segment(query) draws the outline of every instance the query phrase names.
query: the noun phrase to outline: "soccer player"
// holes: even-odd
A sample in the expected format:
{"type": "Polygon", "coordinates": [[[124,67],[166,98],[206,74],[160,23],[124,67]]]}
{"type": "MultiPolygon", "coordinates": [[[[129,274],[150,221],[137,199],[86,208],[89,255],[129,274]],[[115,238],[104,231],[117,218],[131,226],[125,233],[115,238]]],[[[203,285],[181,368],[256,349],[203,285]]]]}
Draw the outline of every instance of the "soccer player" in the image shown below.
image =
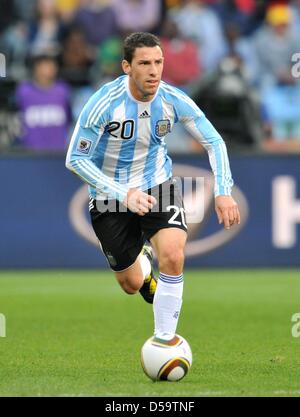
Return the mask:
{"type": "Polygon", "coordinates": [[[165,138],[176,122],[181,122],[206,149],[215,178],[215,206],[219,222],[227,229],[241,221],[238,206],[230,194],[233,183],[225,144],[221,137],[196,104],[184,93],[161,80],[164,60],[159,38],[149,33],[138,32],[130,35],[124,40],[124,56],[122,67],[125,74],[101,87],[89,100],[82,111],[71,139],[65,165],[89,184],[90,201],[89,206],[93,228],[111,268],[124,291],[130,295],[140,291],[147,302],[153,302],[155,337],[173,344],[182,302],[184,251],[187,235],[187,229],[181,193],[176,180],[172,178],[171,160],[167,153],[165,138]],[[151,242],[157,256],[159,269],[158,281],[154,276],[152,266],[152,247],[146,241],[151,242]]]}

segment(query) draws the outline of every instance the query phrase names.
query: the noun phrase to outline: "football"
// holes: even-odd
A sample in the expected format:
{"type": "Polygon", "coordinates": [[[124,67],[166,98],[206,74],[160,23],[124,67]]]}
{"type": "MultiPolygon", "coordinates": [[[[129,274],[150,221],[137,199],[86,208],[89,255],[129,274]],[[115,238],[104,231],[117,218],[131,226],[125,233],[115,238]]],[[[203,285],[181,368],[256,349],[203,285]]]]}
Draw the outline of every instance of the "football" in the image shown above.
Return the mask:
{"type": "Polygon", "coordinates": [[[187,341],[181,335],[176,335],[173,339],[167,342],[157,338],[154,336],[148,339],[144,344],[141,350],[141,362],[143,370],[148,377],[154,381],[179,381],[187,374],[192,364],[192,354],[191,349],[187,341]]]}

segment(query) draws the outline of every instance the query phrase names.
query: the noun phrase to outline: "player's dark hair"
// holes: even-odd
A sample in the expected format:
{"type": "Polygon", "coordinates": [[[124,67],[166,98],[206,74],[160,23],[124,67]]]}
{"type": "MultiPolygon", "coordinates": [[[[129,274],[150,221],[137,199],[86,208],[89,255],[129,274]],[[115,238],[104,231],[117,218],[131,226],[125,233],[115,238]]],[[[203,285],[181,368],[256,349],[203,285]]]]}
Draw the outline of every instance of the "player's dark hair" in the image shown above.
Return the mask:
{"type": "Polygon", "coordinates": [[[150,33],[146,32],[135,32],[126,37],[124,41],[124,58],[127,62],[131,63],[136,48],[147,47],[153,47],[157,46],[161,47],[160,39],[156,36],[150,33]]]}

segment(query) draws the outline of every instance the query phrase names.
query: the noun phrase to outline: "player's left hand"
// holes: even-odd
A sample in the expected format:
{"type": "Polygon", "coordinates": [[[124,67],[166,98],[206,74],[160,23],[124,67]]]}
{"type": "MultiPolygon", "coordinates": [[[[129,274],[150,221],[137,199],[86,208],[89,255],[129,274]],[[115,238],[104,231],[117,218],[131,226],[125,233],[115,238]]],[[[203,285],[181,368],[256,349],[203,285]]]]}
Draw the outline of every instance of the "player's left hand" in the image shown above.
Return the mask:
{"type": "Polygon", "coordinates": [[[240,215],[238,206],[234,199],[230,196],[217,196],[215,199],[215,208],[218,218],[219,224],[224,224],[224,229],[228,229],[235,224],[240,224],[240,215]]]}

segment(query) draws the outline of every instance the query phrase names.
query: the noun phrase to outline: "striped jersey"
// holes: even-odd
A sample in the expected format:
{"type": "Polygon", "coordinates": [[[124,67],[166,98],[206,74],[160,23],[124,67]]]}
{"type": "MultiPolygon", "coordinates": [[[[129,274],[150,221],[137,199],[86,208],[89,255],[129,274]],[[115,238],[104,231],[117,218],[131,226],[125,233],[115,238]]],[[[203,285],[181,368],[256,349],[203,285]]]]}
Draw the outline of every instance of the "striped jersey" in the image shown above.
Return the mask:
{"type": "Polygon", "coordinates": [[[124,75],[103,86],[91,97],[82,110],[74,130],[70,143],[66,160],[66,166],[89,184],[89,193],[92,198],[103,199],[116,199],[123,201],[129,188],[137,188],[143,191],[162,183],[172,177],[172,163],[167,151],[165,138],[176,122],[181,122],[185,127],[207,150],[211,167],[215,177],[215,195],[230,195],[233,183],[225,144],[222,138],[195,103],[182,91],[162,81],[153,99],[147,102],[140,102],[133,97],[129,88],[129,77],[124,75]]]}

